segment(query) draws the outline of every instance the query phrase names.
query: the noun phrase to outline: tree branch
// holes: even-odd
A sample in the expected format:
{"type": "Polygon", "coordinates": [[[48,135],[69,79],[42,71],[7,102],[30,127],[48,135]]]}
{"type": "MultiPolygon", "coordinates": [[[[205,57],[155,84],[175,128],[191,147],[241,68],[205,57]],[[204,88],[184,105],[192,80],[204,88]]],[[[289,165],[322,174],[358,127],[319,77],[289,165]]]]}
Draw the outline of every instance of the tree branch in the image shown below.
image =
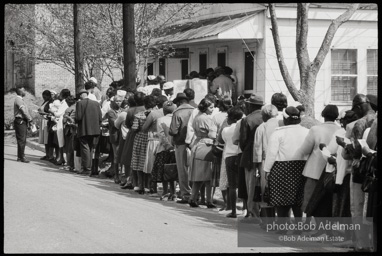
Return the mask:
{"type": "Polygon", "coordinates": [[[326,34],[324,38],[318,53],[316,57],[313,62],[314,67],[313,71],[317,74],[321,67],[330,48],[332,41],[337,30],[340,26],[351,18],[351,17],[359,7],[360,4],[352,4],[347,11],[334,20],[332,22],[328,29],[326,34]]]}
{"type": "Polygon", "coordinates": [[[297,100],[299,99],[299,91],[295,86],[286,66],[284,61],[283,54],[280,41],[278,27],[274,4],[269,4],[269,9],[271,18],[272,30],[271,28],[276,52],[281,73],[285,82],[286,86],[294,99],[297,100]]]}

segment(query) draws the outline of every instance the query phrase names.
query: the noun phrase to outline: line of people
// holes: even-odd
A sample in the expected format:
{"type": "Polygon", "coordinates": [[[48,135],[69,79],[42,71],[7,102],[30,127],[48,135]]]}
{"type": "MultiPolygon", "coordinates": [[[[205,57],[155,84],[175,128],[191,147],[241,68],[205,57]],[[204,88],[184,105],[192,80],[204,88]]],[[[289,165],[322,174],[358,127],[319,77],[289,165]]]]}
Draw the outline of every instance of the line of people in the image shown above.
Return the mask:
{"type": "MultiPolygon", "coordinates": [[[[289,217],[291,209],[295,217],[302,217],[304,211],[307,217],[327,217],[374,216],[377,202],[375,191],[368,191],[369,197],[365,202],[365,194],[361,188],[363,180],[357,181],[354,177],[362,159],[376,157],[377,96],[357,94],[354,99],[352,109],[339,113],[337,106],[328,104],[322,111],[323,123],[304,115],[304,106],[288,106],[286,95],[277,92],[272,96],[270,104],[265,104],[261,96],[253,94],[248,98],[241,96],[232,101],[232,93],[216,95],[220,85],[216,82],[217,90],[211,92],[197,105],[194,101],[195,92],[189,88],[173,97],[173,84],[163,78],[159,80],[164,91],[154,89],[147,95],[141,90],[129,92],[116,83],[111,84],[105,95],[98,98],[94,93],[96,83],[90,79],[75,99],[67,89],[62,90],[56,100],[50,91],[43,91],[44,103],[40,109],[43,118],[41,126],[40,142],[46,145],[46,159],[62,165],[66,156],[66,170],[75,171],[74,158],[81,156],[81,174],[98,175],[98,160],[101,153],[109,152],[112,164],[108,174],[124,189],[132,189],[138,193],[165,198],[196,207],[203,205],[214,209],[213,197],[217,186],[222,192],[225,204],[220,211],[230,218],[237,218],[236,203],[238,198],[243,200],[244,215],[260,223],[260,210],[264,203],[274,206],[278,217],[289,217]],[[325,175],[335,172],[335,189],[318,192],[325,175]],[[363,138],[371,150],[363,155],[359,140],[363,138]],[[333,156],[325,159],[321,151],[326,146],[333,156]],[[162,183],[164,193],[158,194],[158,183],[162,183]],[[366,215],[362,211],[364,204],[368,205],[366,215]],[[175,181],[179,186],[179,193],[175,191],[175,181]],[[53,149],[57,154],[53,159],[53,149]],[[347,143],[345,138],[353,143],[347,143]]],[[[356,240],[357,234],[351,237],[356,240]]]]}

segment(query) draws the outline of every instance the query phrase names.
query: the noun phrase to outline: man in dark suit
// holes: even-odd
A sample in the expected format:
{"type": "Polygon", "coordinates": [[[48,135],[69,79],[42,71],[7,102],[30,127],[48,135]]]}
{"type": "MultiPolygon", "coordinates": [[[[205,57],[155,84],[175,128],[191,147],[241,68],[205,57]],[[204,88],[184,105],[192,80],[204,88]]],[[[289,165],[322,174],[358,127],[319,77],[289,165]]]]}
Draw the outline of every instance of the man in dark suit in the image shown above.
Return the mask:
{"type": "Polygon", "coordinates": [[[88,91],[83,89],[78,93],[81,99],[76,105],[76,116],[75,118],[78,125],[77,135],[80,143],[81,153],[81,161],[83,169],[80,173],[83,174],[97,175],[99,173],[91,172],[92,162],[92,157],[93,151],[96,146],[97,145],[100,133],[100,127],[102,120],[102,116],[101,109],[99,103],[88,98],[88,91]]]}
{"type": "Polygon", "coordinates": [[[262,119],[261,108],[264,104],[262,96],[252,94],[250,98],[245,101],[247,113],[247,117],[243,118],[241,122],[240,131],[240,140],[239,144],[242,151],[242,155],[240,163],[240,167],[245,168],[245,177],[248,196],[248,200],[247,205],[248,209],[247,216],[259,217],[259,211],[258,207],[254,201],[253,201],[255,189],[255,179],[256,169],[258,168],[257,164],[253,164],[253,148],[254,136],[256,131],[258,127],[263,121],[262,119]]]}

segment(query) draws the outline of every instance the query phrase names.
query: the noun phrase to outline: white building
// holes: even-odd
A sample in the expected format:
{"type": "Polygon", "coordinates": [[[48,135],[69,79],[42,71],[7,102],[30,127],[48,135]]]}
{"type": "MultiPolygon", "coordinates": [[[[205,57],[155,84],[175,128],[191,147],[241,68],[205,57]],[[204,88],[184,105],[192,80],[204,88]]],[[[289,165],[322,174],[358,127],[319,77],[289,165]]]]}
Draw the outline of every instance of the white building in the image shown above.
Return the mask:
{"type": "MultiPolygon", "coordinates": [[[[288,102],[294,102],[286,87],[280,72],[271,31],[271,22],[269,12],[266,4],[215,4],[193,18],[181,21],[173,25],[171,32],[154,41],[162,41],[171,43],[179,52],[178,58],[172,58],[151,60],[149,73],[166,75],[167,80],[183,79],[185,75],[194,70],[198,72],[203,69],[225,65],[232,68],[238,80],[238,93],[254,93],[262,95],[268,104],[274,92],[282,92],[288,96],[288,102]]],[[[377,94],[378,62],[378,14],[377,5],[362,4],[360,9],[345,23],[337,30],[329,52],[317,76],[315,99],[316,116],[319,120],[321,111],[326,104],[336,104],[339,108],[350,107],[353,96],[357,93],[371,94],[377,94]]],[[[290,74],[295,84],[299,88],[299,72],[296,54],[296,21],[297,11],[296,4],[276,4],[276,12],[284,58],[290,74]]],[[[315,57],[331,22],[346,11],[348,4],[316,4],[310,4],[309,15],[308,50],[311,62],[315,57]]]]}

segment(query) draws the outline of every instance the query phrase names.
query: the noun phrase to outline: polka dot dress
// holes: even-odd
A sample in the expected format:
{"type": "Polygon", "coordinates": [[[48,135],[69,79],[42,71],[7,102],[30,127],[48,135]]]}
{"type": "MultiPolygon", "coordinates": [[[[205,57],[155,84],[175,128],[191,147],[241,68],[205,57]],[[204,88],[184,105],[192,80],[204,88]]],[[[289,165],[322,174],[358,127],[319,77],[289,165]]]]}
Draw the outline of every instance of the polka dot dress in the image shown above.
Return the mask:
{"type": "Polygon", "coordinates": [[[301,206],[303,199],[304,183],[302,174],[306,161],[300,160],[294,161],[287,161],[275,162],[270,172],[269,179],[270,205],[275,206],[283,206],[296,205],[301,206]]]}

